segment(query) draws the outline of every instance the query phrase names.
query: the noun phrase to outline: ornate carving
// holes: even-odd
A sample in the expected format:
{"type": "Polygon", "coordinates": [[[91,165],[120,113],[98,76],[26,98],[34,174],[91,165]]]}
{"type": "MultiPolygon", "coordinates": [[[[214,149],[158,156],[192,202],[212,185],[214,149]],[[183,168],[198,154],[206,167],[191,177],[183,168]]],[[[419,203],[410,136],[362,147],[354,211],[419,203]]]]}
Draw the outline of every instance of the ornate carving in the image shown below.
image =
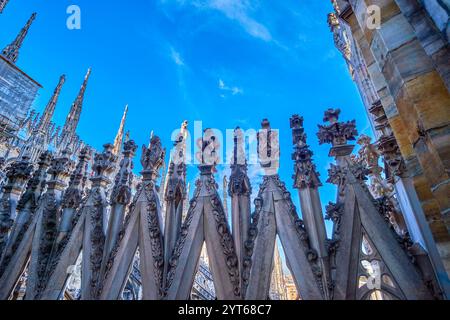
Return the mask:
{"type": "Polygon", "coordinates": [[[212,214],[216,222],[216,229],[220,237],[220,242],[224,253],[226,258],[226,265],[228,272],[229,277],[234,289],[233,293],[236,297],[240,297],[241,294],[240,289],[239,264],[238,258],[235,249],[232,235],[231,235],[221,201],[217,194],[211,197],[211,202],[213,210],[212,214]]]}
{"type": "Polygon", "coordinates": [[[137,147],[133,140],[129,140],[124,143],[123,158],[121,161],[119,173],[115,176],[115,183],[112,192],[111,199],[112,203],[116,203],[126,205],[130,203],[131,199],[131,187],[133,180],[133,171],[134,165],[132,159],[134,157],[137,147]]]}
{"type": "Polygon", "coordinates": [[[51,177],[47,184],[48,186],[47,191],[44,195],[41,203],[42,209],[42,225],[38,252],[36,298],[45,288],[50,272],[49,267],[51,264],[51,259],[53,248],[57,235],[58,213],[60,208],[59,197],[57,193],[61,192],[65,186],[64,181],[69,175],[74,163],[69,156],[69,150],[64,150],[61,156],[53,159],[50,169],[48,171],[51,177]]]}
{"type": "Polygon", "coordinates": [[[230,196],[236,195],[239,196],[243,195],[248,196],[251,194],[251,184],[247,174],[247,164],[245,158],[242,131],[238,126],[234,132],[234,150],[233,157],[231,165],[231,171],[230,180],[228,186],[228,192],[230,196]]]}
{"type": "MultiPolygon", "coordinates": [[[[346,30],[341,27],[339,19],[335,13],[329,13],[327,19],[330,30],[333,34],[334,41],[336,48],[340,51],[347,62],[351,62],[352,56],[352,51],[351,44],[345,31],[346,30]]],[[[351,75],[353,70],[351,67],[351,75]]]]}
{"type": "Polygon", "coordinates": [[[170,162],[168,170],[168,179],[164,197],[166,201],[177,201],[176,207],[182,200],[186,199],[186,149],[187,129],[188,121],[183,121],[180,131],[174,143],[174,148],[172,152],[171,162],[170,162]]]}
{"type": "Polygon", "coordinates": [[[32,212],[37,208],[38,202],[39,197],[44,189],[46,181],[46,175],[47,171],[51,164],[52,158],[52,153],[48,151],[43,153],[40,157],[38,164],[38,169],[34,172],[33,176],[29,181],[26,189],[24,193],[20,199],[17,206],[17,210],[20,212],[26,205],[30,200],[31,202],[30,208],[32,212]]]}
{"type": "Polygon", "coordinates": [[[191,199],[189,209],[187,215],[181,228],[180,236],[177,241],[172,254],[169,261],[169,266],[164,291],[164,295],[168,294],[167,293],[167,289],[171,287],[174,279],[176,269],[182,252],[188,235],[190,226],[194,215],[195,209],[198,203],[198,200],[203,183],[199,178],[196,182],[196,187],[193,198],[191,199]]]}
{"type": "Polygon", "coordinates": [[[258,195],[254,201],[255,208],[254,212],[252,216],[252,221],[249,227],[247,240],[244,247],[243,269],[241,277],[243,282],[242,287],[242,295],[244,296],[249,283],[250,275],[252,264],[252,257],[253,257],[255,241],[258,233],[258,224],[260,215],[262,210],[263,202],[263,195],[269,183],[269,178],[268,180],[265,176],[260,187],[258,195]]]}
{"type": "Polygon", "coordinates": [[[169,176],[165,193],[165,201],[173,201],[175,200],[180,201],[186,198],[186,184],[185,180],[186,172],[186,165],[183,163],[176,165],[172,161],[169,165],[168,176],[169,176]]]}
{"type": "Polygon", "coordinates": [[[290,124],[293,135],[294,153],[292,154],[292,158],[295,162],[294,171],[294,187],[302,189],[305,188],[317,188],[322,185],[319,178],[319,174],[312,160],[313,153],[307,144],[306,139],[306,134],[303,127],[303,117],[299,117],[298,115],[294,115],[290,120],[290,124]]]}
{"type": "Polygon", "coordinates": [[[144,177],[144,180],[154,180],[158,175],[158,171],[163,164],[165,155],[165,149],[162,147],[160,138],[156,136],[152,136],[150,144],[147,148],[144,144],[142,148],[141,162],[143,169],[142,173],[144,177]]]}
{"type": "Polygon", "coordinates": [[[261,129],[257,135],[257,149],[260,165],[264,170],[266,175],[274,175],[278,173],[279,165],[279,144],[278,135],[277,131],[271,129],[269,119],[263,119],[261,125],[261,129]]]}
{"type": "MultiPolygon", "coordinates": [[[[21,215],[21,211],[28,207],[30,214],[26,223],[23,225],[14,241],[11,245],[11,250],[8,250],[11,254],[15,252],[26,231],[34,213],[36,210],[43,191],[46,183],[47,170],[51,164],[52,156],[51,152],[46,151],[42,154],[38,163],[38,168],[33,175],[33,176],[29,181],[26,189],[24,193],[21,197],[17,206],[17,210],[21,215]]],[[[8,264],[11,257],[9,253],[4,259],[4,265],[8,264]]]]}
{"type": "Polygon", "coordinates": [[[347,170],[337,165],[331,164],[329,169],[328,170],[328,178],[326,182],[334,184],[338,186],[338,190],[343,190],[346,184],[347,180],[347,170]]]}
{"type": "Polygon", "coordinates": [[[65,179],[66,180],[69,176],[74,166],[74,162],[70,158],[70,149],[65,149],[59,157],[53,159],[50,169],[47,171],[50,176],[49,182],[56,182],[63,185],[65,179]]]}
{"type": "Polygon", "coordinates": [[[92,227],[90,236],[91,244],[91,252],[90,256],[91,276],[90,282],[91,286],[91,296],[94,300],[98,297],[99,291],[98,289],[101,282],[99,278],[103,254],[105,239],[103,220],[104,208],[104,203],[100,188],[95,188],[92,192],[90,196],[93,202],[92,206],[90,208],[90,213],[89,215],[91,218],[90,222],[92,227]]]}
{"type": "Polygon", "coordinates": [[[340,113],[340,109],[328,109],[325,113],[324,122],[329,122],[331,125],[318,125],[319,131],[317,134],[320,144],[331,143],[333,147],[346,145],[349,140],[354,140],[358,133],[356,129],[356,122],[355,120],[344,122],[338,122],[340,113]]]}
{"type": "Polygon", "coordinates": [[[159,294],[161,297],[164,296],[163,280],[164,254],[163,249],[162,234],[158,217],[157,193],[155,187],[154,182],[151,182],[145,185],[145,192],[147,203],[147,220],[150,239],[152,256],[154,261],[154,279],[156,284],[159,289],[159,294]]]}
{"type": "Polygon", "coordinates": [[[397,142],[382,104],[380,100],[374,102],[369,111],[375,116],[376,125],[375,129],[381,132],[381,135],[377,143],[377,149],[384,158],[385,162],[387,165],[386,172],[389,182],[393,183],[393,177],[396,176],[402,177],[406,172],[406,167],[397,142]]]}
{"type": "Polygon", "coordinates": [[[21,188],[24,184],[30,178],[33,171],[33,167],[30,162],[30,158],[25,154],[22,158],[12,163],[6,170],[6,176],[8,179],[8,184],[4,187],[9,189],[12,188],[21,188]]]}
{"type": "Polygon", "coordinates": [[[361,135],[357,141],[357,142],[361,147],[358,153],[358,157],[355,158],[356,162],[363,165],[363,166],[367,167],[370,180],[369,190],[374,198],[379,198],[393,194],[394,189],[393,185],[384,180],[381,175],[383,170],[378,164],[380,156],[378,151],[375,145],[371,144],[371,138],[365,135],[361,135]]]}
{"type": "Polygon", "coordinates": [[[12,202],[14,201],[12,198],[14,194],[18,197],[26,181],[30,178],[33,168],[29,161],[29,157],[25,156],[23,158],[15,162],[6,169],[6,174],[8,181],[4,188],[0,206],[0,255],[2,254],[10,230],[14,222],[12,218],[13,212],[12,213],[14,207],[12,202]]]}
{"type": "Polygon", "coordinates": [[[117,161],[117,156],[112,152],[114,146],[111,144],[106,144],[103,146],[105,150],[101,153],[97,153],[94,158],[94,163],[92,167],[92,170],[94,174],[94,178],[103,177],[107,177],[114,169],[115,162],[117,161]]]}
{"type": "Polygon", "coordinates": [[[47,268],[51,255],[53,245],[57,235],[57,226],[58,210],[59,208],[57,199],[54,190],[49,190],[43,197],[42,226],[39,245],[38,255],[37,274],[36,297],[39,295],[46,286],[48,277],[47,268]]]}
{"type": "Polygon", "coordinates": [[[400,149],[397,143],[395,136],[392,134],[388,136],[381,136],[378,141],[378,149],[383,156],[387,165],[392,176],[397,176],[402,177],[406,172],[406,168],[404,160],[401,154],[400,149]]]}
{"type": "Polygon", "coordinates": [[[82,202],[83,190],[82,186],[84,177],[87,171],[87,167],[89,162],[91,158],[92,152],[89,147],[84,147],[79,156],[79,160],[74,171],[72,172],[70,180],[69,185],[64,194],[61,205],[63,209],[70,208],[77,209],[82,202]]]}

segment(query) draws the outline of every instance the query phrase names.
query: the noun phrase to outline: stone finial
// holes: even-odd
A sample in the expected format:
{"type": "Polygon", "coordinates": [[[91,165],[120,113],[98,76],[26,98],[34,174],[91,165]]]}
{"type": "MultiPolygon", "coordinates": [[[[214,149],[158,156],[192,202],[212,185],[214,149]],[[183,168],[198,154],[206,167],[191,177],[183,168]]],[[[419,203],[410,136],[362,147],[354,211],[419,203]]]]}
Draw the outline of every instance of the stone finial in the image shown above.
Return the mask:
{"type": "Polygon", "coordinates": [[[271,129],[270,123],[267,119],[263,119],[261,123],[261,129],[257,135],[257,149],[259,160],[261,166],[264,170],[266,175],[274,175],[278,173],[279,165],[279,157],[280,155],[278,135],[276,131],[271,129]]]}
{"type": "Polygon", "coordinates": [[[332,124],[336,123],[339,119],[339,118],[341,111],[340,109],[334,109],[330,108],[325,111],[323,121],[325,122],[329,122],[332,124]]]}
{"type": "Polygon", "coordinates": [[[188,121],[185,120],[181,125],[180,131],[177,136],[174,142],[174,147],[172,151],[167,173],[167,177],[163,177],[161,184],[162,197],[167,201],[182,200],[186,198],[186,141],[188,137],[188,121]]]}
{"type": "Polygon", "coordinates": [[[61,152],[61,156],[54,158],[52,161],[50,169],[48,171],[50,178],[49,182],[56,182],[60,184],[64,184],[64,180],[65,180],[69,177],[72,170],[74,166],[74,162],[70,158],[71,151],[67,148],[61,152]]]}
{"type": "Polygon", "coordinates": [[[325,113],[324,118],[324,122],[329,122],[331,125],[319,125],[319,131],[317,134],[320,144],[324,144],[327,143],[332,144],[332,148],[330,152],[330,156],[346,156],[350,155],[353,150],[354,146],[347,144],[349,140],[355,140],[358,133],[356,129],[356,121],[354,120],[346,122],[339,122],[340,109],[328,109],[325,113]]]}
{"type": "Polygon", "coordinates": [[[303,118],[295,114],[290,120],[290,126],[292,130],[293,137],[294,151],[292,158],[295,162],[293,179],[294,177],[294,187],[302,189],[305,188],[317,188],[322,185],[319,178],[319,174],[316,169],[316,167],[313,163],[312,158],[313,154],[306,142],[307,135],[304,131],[303,122],[303,118]]]}
{"type": "Polygon", "coordinates": [[[79,160],[74,171],[71,175],[69,186],[81,186],[82,180],[86,172],[88,163],[91,159],[92,155],[92,151],[90,147],[86,146],[81,150],[79,157],[79,160]]]}
{"type": "Polygon", "coordinates": [[[135,155],[137,148],[137,146],[133,140],[129,140],[128,138],[128,140],[124,142],[123,149],[123,155],[126,157],[131,158],[135,155]]]}
{"type": "Polygon", "coordinates": [[[80,153],[78,162],[74,170],[71,175],[69,185],[63,196],[62,205],[63,208],[77,208],[80,204],[82,199],[83,193],[84,180],[86,175],[87,171],[88,164],[91,159],[92,155],[92,150],[87,146],[82,149],[80,153]]]}
{"type": "Polygon", "coordinates": [[[6,170],[6,175],[8,179],[7,187],[12,187],[16,186],[20,187],[30,178],[33,171],[33,167],[30,162],[30,158],[25,154],[21,159],[11,164],[6,170]]]}
{"type": "Polygon", "coordinates": [[[131,187],[133,180],[133,171],[134,165],[132,160],[134,156],[137,149],[137,146],[133,140],[129,140],[124,143],[123,154],[123,158],[120,164],[120,170],[116,176],[111,198],[113,202],[124,204],[128,204],[131,199],[131,187]]]}
{"type": "Polygon", "coordinates": [[[188,121],[185,120],[181,125],[180,131],[175,139],[173,146],[174,144],[174,146],[171,152],[171,157],[170,162],[176,164],[174,165],[181,166],[176,170],[181,170],[185,167],[186,157],[186,141],[188,137],[188,133],[187,129],[188,125],[188,121]]]}
{"type": "Polygon", "coordinates": [[[162,146],[160,138],[158,136],[152,135],[149,146],[147,148],[144,144],[142,148],[141,164],[143,168],[142,174],[143,174],[145,180],[153,180],[157,178],[159,169],[161,168],[164,162],[165,150],[162,146]]]}
{"type": "Polygon", "coordinates": [[[247,195],[247,196],[251,194],[251,184],[249,179],[247,175],[247,164],[245,156],[243,132],[238,126],[234,131],[234,149],[233,156],[231,164],[231,173],[228,185],[228,192],[229,196],[238,195],[247,195]]]}
{"type": "Polygon", "coordinates": [[[261,125],[262,129],[266,129],[269,130],[270,128],[270,124],[269,120],[265,118],[265,119],[262,120],[261,125]]]}
{"type": "MultiPolygon", "coordinates": [[[[39,195],[43,190],[45,185],[46,179],[47,171],[51,164],[53,157],[52,153],[50,151],[46,151],[41,154],[39,158],[38,165],[38,169],[34,173],[32,178],[28,182],[27,187],[18,204],[17,209],[20,210],[24,207],[26,203],[29,199],[30,195],[38,193],[39,195]]],[[[33,204],[37,205],[37,201],[33,204]]]]}
{"type": "Polygon", "coordinates": [[[201,167],[205,167],[204,173],[208,171],[207,167],[214,171],[214,168],[220,161],[217,150],[220,148],[219,142],[213,129],[208,128],[204,130],[203,137],[197,140],[197,146],[199,150],[196,154],[197,161],[199,161],[201,167]]]}
{"type": "Polygon", "coordinates": [[[114,169],[114,165],[117,160],[117,156],[114,155],[113,150],[114,146],[110,143],[103,145],[104,149],[102,153],[97,153],[94,158],[94,163],[92,167],[93,172],[94,176],[91,180],[99,178],[106,178],[114,169]]]}

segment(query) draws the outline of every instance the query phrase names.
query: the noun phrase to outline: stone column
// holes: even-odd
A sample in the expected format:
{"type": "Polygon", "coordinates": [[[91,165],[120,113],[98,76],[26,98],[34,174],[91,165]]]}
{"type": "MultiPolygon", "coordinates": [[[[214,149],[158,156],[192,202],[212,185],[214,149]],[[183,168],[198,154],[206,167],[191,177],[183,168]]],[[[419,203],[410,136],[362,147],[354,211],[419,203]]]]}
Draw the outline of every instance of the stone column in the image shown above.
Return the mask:
{"type": "Polygon", "coordinates": [[[81,152],[75,170],[72,172],[68,187],[64,193],[62,201],[62,210],[58,228],[58,236],[56,242],[57,246],[72,230],[77,209],[81,206],[83,197],[83,179],[87,171],[87,167],[92,155],[92,151],[86,146],[81,152]]]}
{"type": "Polygon", "coordinates": [[[132,196],[131,193],[131,187],[133,179],[133,175],[132,171],[134,167],[133,160],[137,147],[133,140],[129,140],[124,143],[123,157],[122,158],[119,171],[115,178],[115,181],[110,200],[111,204],[110,214],[107,229],[102,264],[104,269],[112,251],[117,244],[120,232],[123,228],[125,218],[126,208],[130,204],[132,196]]]}
{"type": "Polygon", "coordinates": [[[105,144],[103,152],[95,155],[94,159],[94,163],[92,168],[94,175],[91,179],[92,185],[88,198],[84,207],[86,211],[84,226],[83,237],[82,285],[81,290],[81,299],[86,300],[98,299],[101,282],[100,274],[102,261],[105,248],[105,243],[107,220],[107,208],[108,204],[106,196],[106,192],[107,188],[110,183],[109,175],[113,172],[117,157],[112,153],[113,148],[113,144],[105,144]]]}
{"type": "Polygon", "coordinates": [[[25,156],[21,159],[15,162],[6,170],[6,174],[8,181],[4,188],[0,206],[0,255],[2,254],[7,241],[9,232],[16,218],[16,207],[24,186],[27,181],[31,176],[33,169],[32,165],[29,162],[29,158],[25,156]]]}
{"type": "Polygon", "coordinates": [[[60,157],[53,159],[50,169],[48,171],[50,177],[47,183],[47,190],[42,198],[38,212],[35,216],[36,224],[36,228],[33,237],[31,249],[31,253],[28,271],[27,288],[25,299],[29,300],[33,300],[37,298],[41,291],[45,288],[48,274],[48,265],[51,259],[51,251],[57,236],[57,226],[62,195],[63,191],[67,186],[65,182],[74,166],[74,162],[70,158],[70,150],[65,150],[60,157]]]}
{"type": "MultiPolygon", "coordinates": [[[[242,278],[244,260],[245,244],[248,238],[248,231],[251,221],[251,207],[250,203],[251,189],[250,181],[247,175],[247,165],[245,156],[243,132],[240,128],[236,128],[234,132],[234,148],[233,157],[231,165],[231,170],[230,181],[228,187],[228,193],[231,199],[231,212],[232,230],[233,238],[237,256],[239,261],[239,272],[242,278]]],[[[244,290],[242,280],[241,285],[241,290],[244,290]]]]}
{"type": "Polygon", "coordinates": [[[33,176],[29,181],[26,189],[19,201],[17,207],[18,215],[10,234],[5,250],[4,254],[0,262],[1,267],[8,263],[8,261],[22,239],[26,229],[27,229],[34,214],[38,207],[39,201],[44,190],[47,176],[47,170],[51,164],[52,156],[51,152],[45,152],[41,154],[38,164],[38,169],[34,172],[33,176]]]}
{"type": "Polygon", "coordinates": [[[303,118],[295,114],[290,120],[290,124],[293,134],[294,153],[291,155],[295,163],[294,170],[294,186],[298,191],[301,207],[302,216],[308,236],[310,245],[317,253],[319,262],[322,272],[322,285],[324,289],[324,298],[328,300],[332,296],[329,290],[331,286],[331,278],[329,272],[329,262],[328,251],[326,247],[327,236],[325,227],[324,218],[322,211],[322,206],[318,189],[322,185],[319,179],[319,175],[312,161],[313,153],[307,144],[303,124],[303,118]]]}
{"type": "Polygon", "coordinates": [[[186,154],[187,122],[185,121],[182,125],[180,132],[175,142],[169,167],[165,193],[164,195],[165,205],[164,247],[164,283],[166,278],[169,266],[169,262],[176,244],[181,234],[182,221],[185,204],[189,203],[186,188],[186,154]]]}

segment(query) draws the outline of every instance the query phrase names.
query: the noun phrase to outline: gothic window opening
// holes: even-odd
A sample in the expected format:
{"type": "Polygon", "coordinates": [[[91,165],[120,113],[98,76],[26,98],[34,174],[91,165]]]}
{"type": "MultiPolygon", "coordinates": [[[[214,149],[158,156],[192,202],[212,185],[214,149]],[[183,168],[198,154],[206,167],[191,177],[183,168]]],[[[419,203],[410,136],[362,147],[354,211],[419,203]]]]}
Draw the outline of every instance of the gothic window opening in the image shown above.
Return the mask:
{"type": "Polygon", "coordinates": [[[369,238],[365,230],[363,230],[361,240],[358,278],[357,283],[357,297],[362,300],[395,300],[402,299],[403,295],[398,286],[393,278],[391,273],[383,261],[383,260],[376,248],[369,238]]]}
{"type": "Polygon", "coordinates": [[[198,264],[198,269],[194,279],[194,281],[191,293],[191,300],[215,300],[216,298],[215,290],[214,286],[214,282],[209,264],[208,254],[205,243],[203,245],[200,258],[198,264]]]}
{"type": "Polygon", "coordinates": [[[64,291],[63,289],[64,295],[60,299],[67,300],[79,300],[81,296],[81,276],[82,278],[81,271],[82,259],[83,259],[82,255],[82,251],[81,251],[76,261],[75,265],[69,267],[67,271],[68,277],[66,284],[64,291]]]}
{"type": "Polygon", "coordinates": [[[137,249],[132,264],[130,273],[127,280],[121,296],[122,300],[142,300],[142,285],[140,267],[140,260],[139,249],[137,249]]]}
{"type": "Polygon", "coordinates": [[[300,300],[300,296],[296,288],[294,280],[292,275],[290,271],[285,262],[286,260],[284,251],[278,236],[277,236],[274,253],[273,264],[270,287],[269,296],[269,300],[300,300]]]}

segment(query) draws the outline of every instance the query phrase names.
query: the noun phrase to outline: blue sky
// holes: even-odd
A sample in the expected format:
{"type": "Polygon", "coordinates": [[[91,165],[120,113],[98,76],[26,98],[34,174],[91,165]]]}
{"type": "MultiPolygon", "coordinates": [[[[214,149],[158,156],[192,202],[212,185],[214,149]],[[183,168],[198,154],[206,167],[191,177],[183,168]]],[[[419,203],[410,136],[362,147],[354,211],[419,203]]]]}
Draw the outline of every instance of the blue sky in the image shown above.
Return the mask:
{"type": "MultiPolygon", "coordinates": [[[[360,133],[370,134],[369,124],[361,101],[343,59],[335,48],[326,20],[332,7],[329,1],[293,0],[272,1],[252,0],[140,0],[126,2],[122,0],[47,0],[11,0],[0,18],[0,46],[5,47],[13,38],[35,10],[39,14],[24,44],[17,65],[44,86],[34,106],[39,112],[44,108],[61,74],[66,74],[67,80],[55,113],[55,123],[62,125],[88,67],[93,69],[78,130],[83,140],[99,150],[104,143],[113,141],[126,103],[130,108],[127,129],[131,130],[131,137],[140,145],[147,142],[152,130],[161,137],[165,146],[170,149],[171,133],[184,121],[203,121],[203,127],[213,127],[224,131],[238,126],[259,129],[261,119],[268,117],[273,127],[280,130],[281,157],[281,177],[291,188],[293,167],[291,159],[292,143],[289,117],[297,113],[304,117],[309,143],[315,154],[315,161],[324,183],[326,179],[328,166],[332,159],[328,158],[329,145],[319,146],[316,138],[317,124],[322,123],[323,111],[329,107],[342,108],[342,120],[356,119],[360,133]],[[66,28],[67,6],[77,4],[81,9],[81,30],[70,30],[66,28]]],[[[334,201],[336,192],[334,186],[326,185],[320,190],[323,204],[334,201]]],[[[188,179],[193,180],[198,170],[191,166],[188,179]]],[[[252,169],[252,181],[257,182],[258,178],[252,169]]],[[[298,201],[295,190],[291,189],[296,205],[298,201]]],[[[222,167],[218,175],[228,174],[222,167]]],[[[136,171],[140,169],[136,157],[136,171]]]]}

